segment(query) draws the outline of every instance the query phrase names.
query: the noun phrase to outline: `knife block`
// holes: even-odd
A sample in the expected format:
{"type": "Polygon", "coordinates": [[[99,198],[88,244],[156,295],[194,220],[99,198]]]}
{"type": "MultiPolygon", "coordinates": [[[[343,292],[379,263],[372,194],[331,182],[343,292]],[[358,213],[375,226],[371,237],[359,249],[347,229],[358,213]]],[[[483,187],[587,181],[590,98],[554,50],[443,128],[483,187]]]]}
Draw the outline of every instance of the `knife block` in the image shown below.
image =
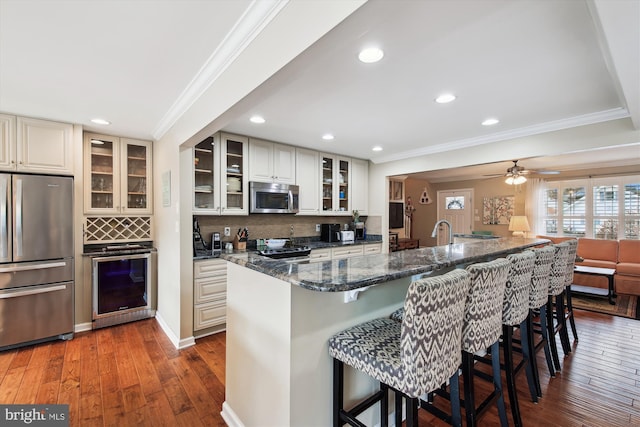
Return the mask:
{"type": "Polygon", "coordinates": [[[234,249],[239,250],[246,250],[246,241],[240,241],[238,237],[236,236],[235,236],[233,241],[233,245],[234,249]]]}

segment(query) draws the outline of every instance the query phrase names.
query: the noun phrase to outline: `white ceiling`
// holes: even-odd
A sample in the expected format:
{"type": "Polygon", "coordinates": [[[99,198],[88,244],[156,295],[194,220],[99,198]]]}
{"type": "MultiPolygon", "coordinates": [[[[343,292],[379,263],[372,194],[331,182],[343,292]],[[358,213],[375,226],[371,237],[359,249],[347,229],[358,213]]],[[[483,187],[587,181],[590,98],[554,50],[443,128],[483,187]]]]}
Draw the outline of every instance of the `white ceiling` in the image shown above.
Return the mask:
{"type": "MultiPolygon", "coordinates": [[[[485,1],[381,1],[371,0],[227,112],[224,129],[228,131],[383,162],[599,122],[629,117],[637,130],[640,125],[640,2],[635,0],[485,1]],[[383,60],[373,65],[357,62],[357,52],[366,45],[378,45],[386,51],[383,60]],[[432,99],[446,90],[459,96],[452,104],[438,105],[432,99]],[[252,114],[263,115],[268,122],[258,126],[247,121],[252,114]],[[500,124],[485,128],[479,123],[487,117],[499,117],[500,124]],[[320,137],[327,132],[335,134],[335,141],[325,142],[320,137]],[[375,144],[384,148],[379,154],[370,150],[375,144]]],[[[237,49],[252,40],[248,35],[238,42],[248,17],[265,25],[288,2],[236,0],[198,1],[149,1],[0,0],[0,111],[81,124],[88,130],[146,139],[159,139],[181,110],[193,100],[193,88],[205,72],[213,79],[225,66],[215,63],[234,42],[237,49]],[[100,116],[113,122],[108,128],[98,128],[88,120],[100,116]]],[[[629,152],[638,154],[638,147],[612,154],[629,163],[629,152]]],[[[500,172],[510,165],[506,163],[493,170],[500,172]]]]}

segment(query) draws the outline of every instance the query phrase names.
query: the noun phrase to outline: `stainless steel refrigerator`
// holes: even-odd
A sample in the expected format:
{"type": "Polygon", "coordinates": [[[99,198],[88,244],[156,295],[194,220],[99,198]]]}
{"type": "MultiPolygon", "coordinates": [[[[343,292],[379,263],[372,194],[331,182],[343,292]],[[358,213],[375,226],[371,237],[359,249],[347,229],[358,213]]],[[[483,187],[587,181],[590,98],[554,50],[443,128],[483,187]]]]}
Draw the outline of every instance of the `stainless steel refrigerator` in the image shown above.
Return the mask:
{"type": "Polygon", "coordinates": [[[73,181],[71,177],[17,174],[0,174],[0,350],[38,341],[57,338],[68,339],[73,338],[74,322],[73,181]]]}

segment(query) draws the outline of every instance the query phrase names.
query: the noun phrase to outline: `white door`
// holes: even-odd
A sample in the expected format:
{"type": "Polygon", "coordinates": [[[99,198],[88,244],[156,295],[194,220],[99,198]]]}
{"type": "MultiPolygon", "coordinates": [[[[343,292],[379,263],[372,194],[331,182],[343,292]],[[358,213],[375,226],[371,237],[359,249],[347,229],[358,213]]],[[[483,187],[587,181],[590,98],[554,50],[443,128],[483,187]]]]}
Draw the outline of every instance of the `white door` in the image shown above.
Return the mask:
{"type": "MultiPolygon", "coordinates": [[[[473,189],[461,189],[457,190],[438,191],[438,220],[443,219],[448,221],[452,225],[452,229],[453,234],[470,234],[472,230],[473,206],[473,189]]],[[[438,245],[444,245],[448,243],[449,230],[447,228],[446,224],[441,224],[438,231],[437,242],[438,245]]]]}

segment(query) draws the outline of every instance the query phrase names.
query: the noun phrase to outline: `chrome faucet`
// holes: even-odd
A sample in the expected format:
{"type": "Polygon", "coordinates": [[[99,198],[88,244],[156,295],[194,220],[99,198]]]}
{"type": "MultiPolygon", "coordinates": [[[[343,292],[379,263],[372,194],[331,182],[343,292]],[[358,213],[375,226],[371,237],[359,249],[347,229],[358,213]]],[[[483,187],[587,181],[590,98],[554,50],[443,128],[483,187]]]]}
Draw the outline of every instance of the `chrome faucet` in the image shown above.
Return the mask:
{"type": "Polygon", "coordinates": [[[439,225],[443,223],[447,224],[449,228],[449,238],[448,243],[449,245],[453,244],[453,232],[451,223],[449,221],[442,219],[444,220],[438,220],[435,225],[432,233],[431,237],[435,238],[437,235],[439,225]]]}

